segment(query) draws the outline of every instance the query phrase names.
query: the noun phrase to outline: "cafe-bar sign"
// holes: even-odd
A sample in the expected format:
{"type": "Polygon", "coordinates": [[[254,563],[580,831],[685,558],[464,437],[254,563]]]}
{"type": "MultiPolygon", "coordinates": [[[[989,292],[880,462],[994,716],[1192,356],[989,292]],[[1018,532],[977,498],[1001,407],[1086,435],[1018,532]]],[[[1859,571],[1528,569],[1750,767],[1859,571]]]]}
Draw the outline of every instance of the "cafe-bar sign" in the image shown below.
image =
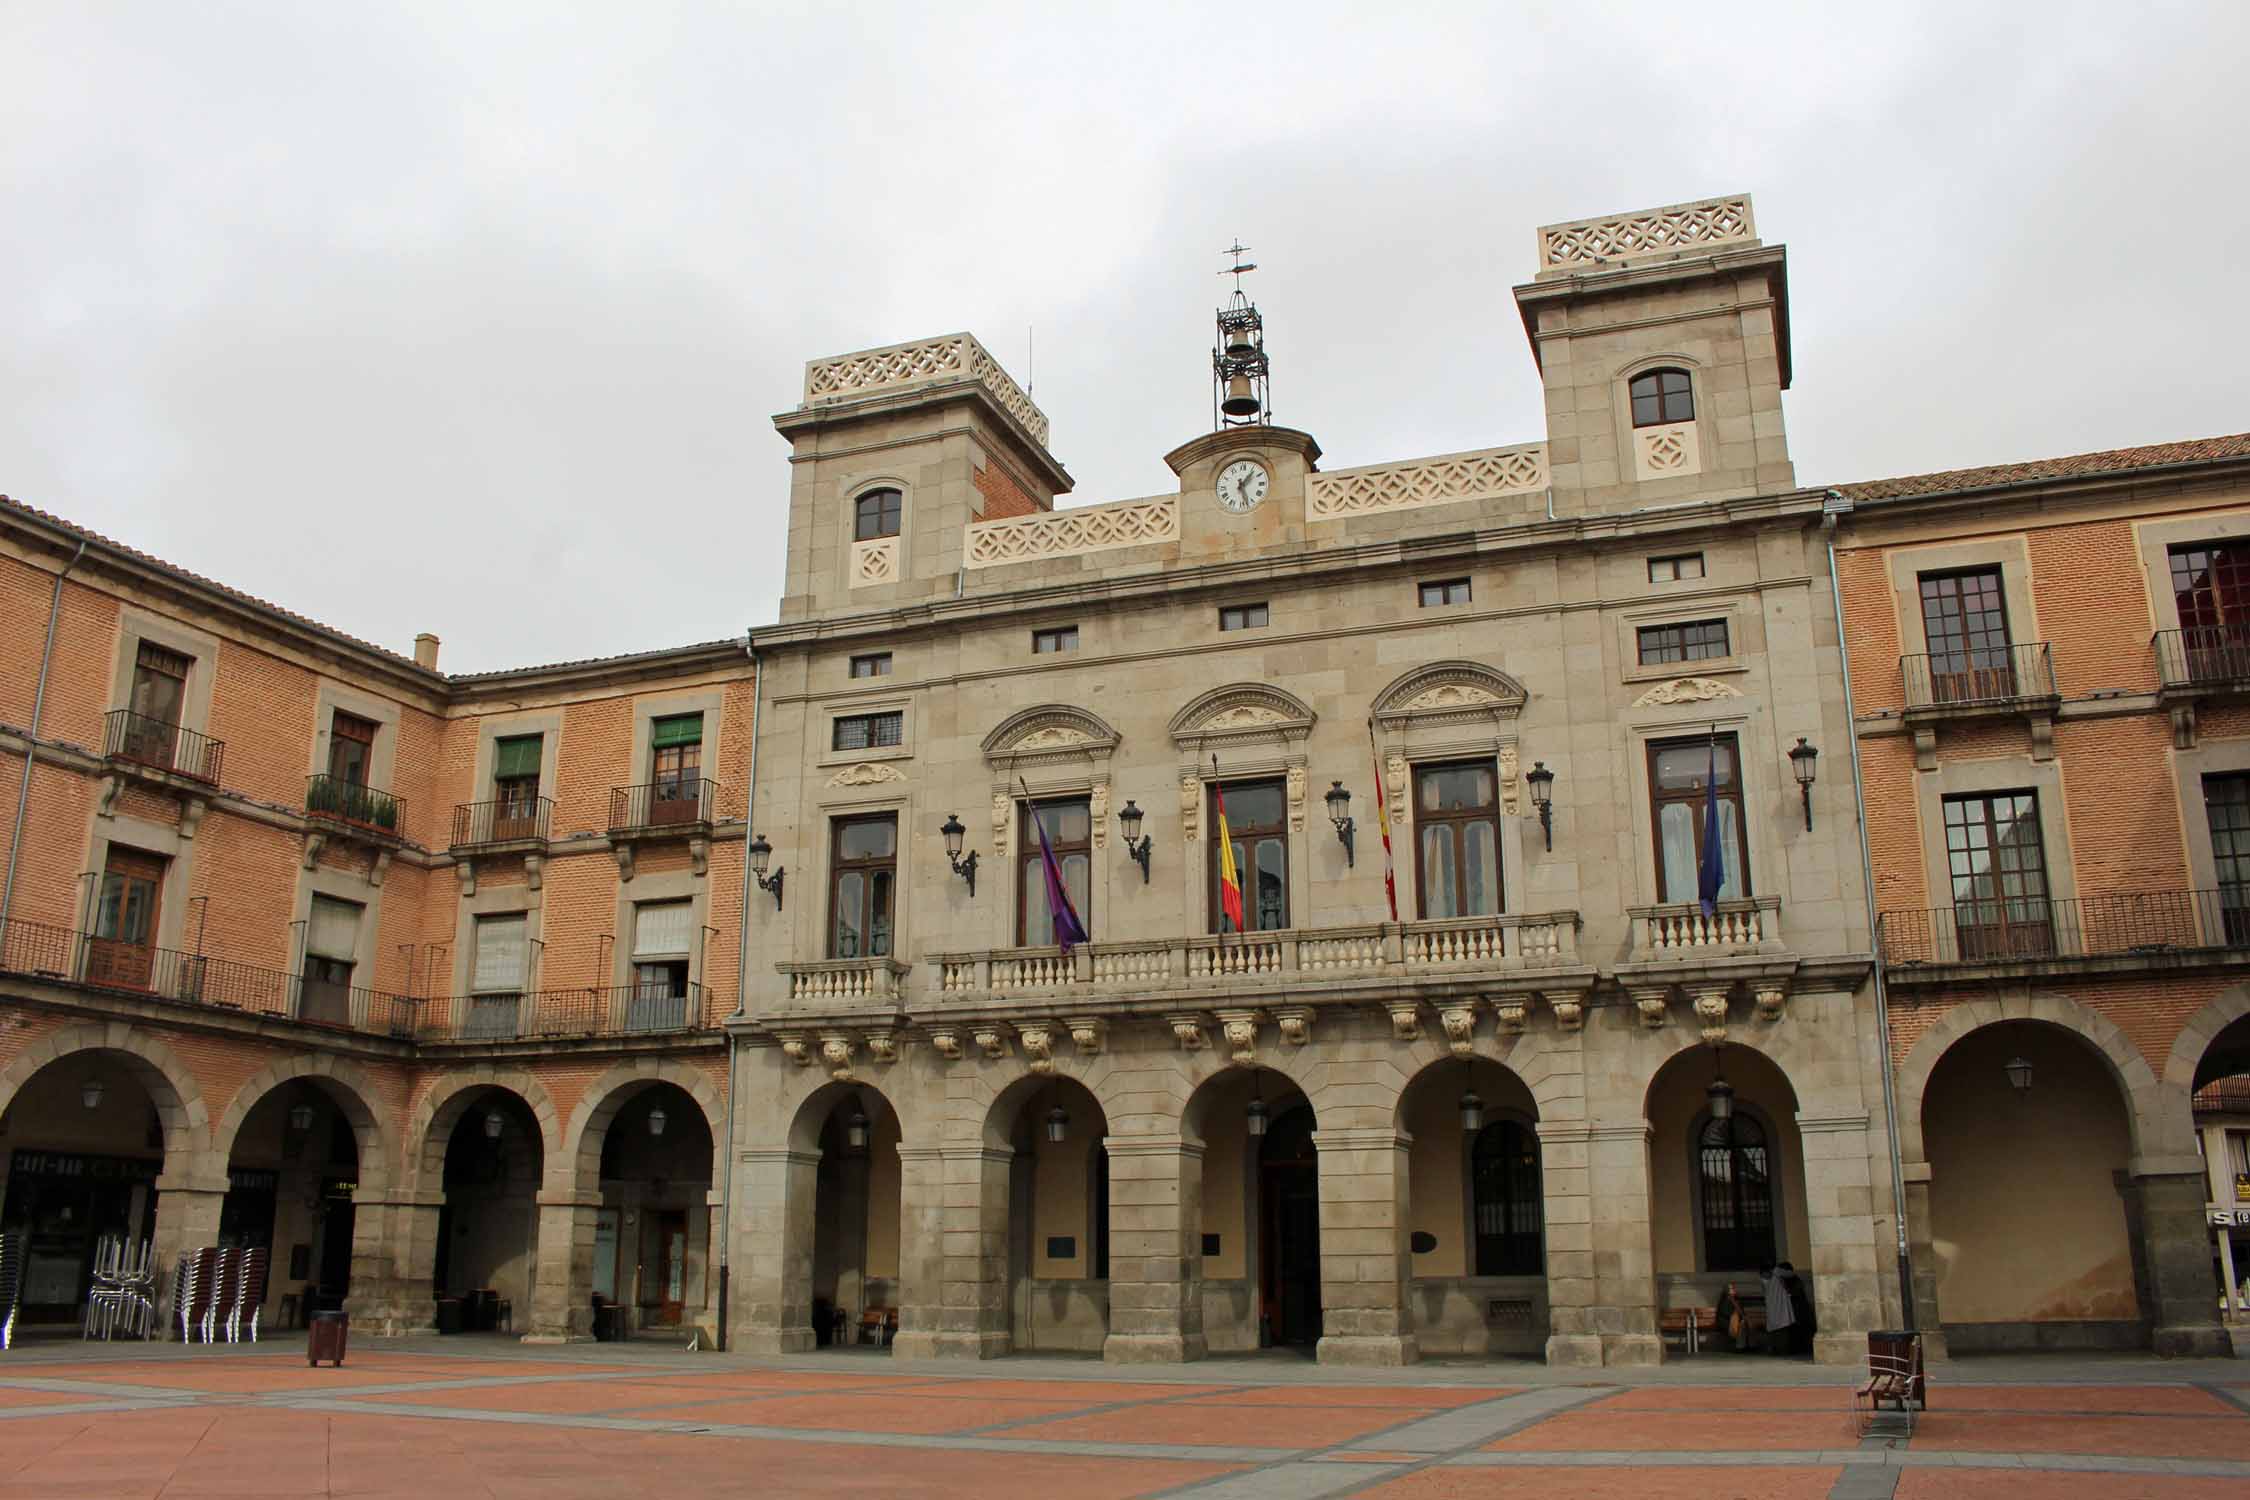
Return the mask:
{"type": "Polygon", "coordinates": [[[2213,1227],[2250,1227],[2250,1208],[2229,1209],[2219,1208],[2209,1210],[2209,1222],[2213,1227]]]}

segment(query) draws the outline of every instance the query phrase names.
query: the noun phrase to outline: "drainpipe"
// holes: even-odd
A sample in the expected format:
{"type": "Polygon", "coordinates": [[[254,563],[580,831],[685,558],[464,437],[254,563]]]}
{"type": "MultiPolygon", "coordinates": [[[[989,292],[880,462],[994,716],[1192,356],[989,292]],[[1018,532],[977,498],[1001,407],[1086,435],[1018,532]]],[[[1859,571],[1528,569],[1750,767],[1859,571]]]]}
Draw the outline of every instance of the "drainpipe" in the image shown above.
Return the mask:
{"type": "Polygon", "coordinates": [[[44,699],[56,638],[64,581],[81,560],[87,548],[87,541],[81,540],[71,558],[55,577],[43,651],[27,739],[24,767],[18,795],[4,885],[0,887],[0,942],[4,942],[12,904],[27,815],[33,769],[39,738],[44,699]]]}
{"type": "MultiPolygon", "coordinates": [[[[720,1352],[727,1351],[730,1301],[730,1257],[732,1233],[732,1188],[736,1169],[735,1126],[737,1083],[737,1036],[731,1028],[727,1031],[727,1084],[724,1127],[725,1139],[718,1283],[720,1296],[715,1344],[720,1352]]],[[[752,739],[745,802],[745,863],[740,883],[742,895],[738,946],[737,1017],[745,1013],[746,1003],[752,879],[749,871],[747,841],[755,837],[754,815],[762,674],[753,636],[746,633],[743,646],[753,669],[752,739]]]]}
{"type": "Polygon", "coordinates": [[[1894,1196],[1895,1247],[1903,1327],[1910,1332],[1917,1329],[1897,1099],[1883,955],[1865,807],[1864,787],[1840,585],[1836,567],[1835,534],[1839,515],[1849,513],[1852,502],[1833,487],[1824,493],[1821,530],[1826,546],[1842,676],[1858,838],[1862,868],[1865,911],[1871,938],[1873,978],[1889,1164],[1894,1196]]]}

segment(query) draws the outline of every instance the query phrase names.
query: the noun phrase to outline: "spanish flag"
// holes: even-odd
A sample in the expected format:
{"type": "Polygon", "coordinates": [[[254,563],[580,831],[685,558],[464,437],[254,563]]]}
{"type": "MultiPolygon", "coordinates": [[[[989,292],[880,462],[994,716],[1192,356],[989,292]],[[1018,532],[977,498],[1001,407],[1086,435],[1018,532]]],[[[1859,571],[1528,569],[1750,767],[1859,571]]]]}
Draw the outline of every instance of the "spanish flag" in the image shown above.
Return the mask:
{"type": "MultiPolygon", "coordinates": [[[[1223,911],[1235,932],[1245,931],[1242,891],[1220,785],[1214,780],[1213,786],[1219,853],[1220,900],[1223,911]]],[[[1214,755],[1214,774],[1217,770],[1217,759],[1214,755]]]]}

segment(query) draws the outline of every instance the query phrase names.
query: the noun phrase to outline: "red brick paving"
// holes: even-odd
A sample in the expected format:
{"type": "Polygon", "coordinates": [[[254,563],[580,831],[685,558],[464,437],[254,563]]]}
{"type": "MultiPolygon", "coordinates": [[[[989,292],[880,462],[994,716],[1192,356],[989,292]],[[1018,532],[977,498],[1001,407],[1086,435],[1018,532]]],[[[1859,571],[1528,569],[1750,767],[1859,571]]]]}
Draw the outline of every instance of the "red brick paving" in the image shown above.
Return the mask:
{"type": "Polygon", "coordinates": [[[1658,1387],[1629,1390],[1591,1404],[1584,1410],[1625,1411],[1848,1411],[1852,1404],[1852,1387],[1840,1385],[1831,1387],[1800,1387],[1704,1388],[1658,1387]]]}
{"type": "Polygon", "coordinates": [[[2065,1415],[1953,1414],[1940,1410],[1917,1416],[1911,1449],[1963,1452],[2019,1452],[2250,1461],[2250,1416],[2136,1418],[2065,1415]]]}
{"type": "Polygon", "coordinates": [[[2218,1478],[1982,1469],[1904,1469],[1893,1500],[2241,1500],[2246,1483],[2240,1478],[2218,1478]]]}
{"type": "Polygon", "coordinates": [[[1367,1408],[1400,1407],[1441,1410],[1519,1394],[1521,1387],[1459,1388],[1412,1387],[1270,1386],[1231,1390],[1208,1398],[1211,1404],[1262,1406],[1302,1406],[1367,1408]]]}
{"type": "Polygon", "coordinates": [[[1815,1450],[1857,1446],[1857,1430],[1848,1408],[1838,1402],[1827,1412],[1605,1412],[1598,1407],[1565,1412],[1486,1447],[1488,1451],[1623,1451],[1642,1452],[1815,1450]]]}
{"type": "Polygon", "coordinates": [[[1536,1500],[1825,1500],[1840,1471],[1835,1467],[1638,1467],[1628,1470],[1603,1470],[1578,1467],[1527,1466],[1502,1468],[1430,1468],[1363,1491],[1366,1500],[1536,1500]]]}
{"type": "Polygon", "coordinates": [[[0,1387],[0,1408],[51,1405],[68,1405],[80,1402],[103,1399],[92,1395],[61,1393],[27,1389],[0,1387]]]}
{"type": "Polygon", "coordinates": [[[1009,1437],[1055,1441],[1140,1443],[1164,1445],[1275,1448],[1317,1448],[1343,1442],[1430,1414],[1436,1407],[1384,1407],[1372,1408],[1260,1406],[1254,1413],[1222,1398],[1193,1398],[1186,1400],[1045,1422],[1010,1430],[1009,1437]]]}
{"type": "Polygon", "coordinates": [[[828,1394],[636,1407],[631,1414],[635,1419],[727,1425],[750,1425],[815,1430],[856,1431],[927,1435],[956,1433],[1001,1423],[1065,1416],[1092,1403],[1060,1401],[967,1403],[952,1399],[828,1394]]]}
{"type": "Polygon", "coordinates": [[[1949,1386],[1938,1382],[1932,1386],[1933,1404],[1941,1410],[2009,1410],[2027,1412],[2120,1412],[2181,1413],[2197,1415],[2241,1415],[2241,1409],[2205,1391],[2185,1386],[1949,1386]]]}

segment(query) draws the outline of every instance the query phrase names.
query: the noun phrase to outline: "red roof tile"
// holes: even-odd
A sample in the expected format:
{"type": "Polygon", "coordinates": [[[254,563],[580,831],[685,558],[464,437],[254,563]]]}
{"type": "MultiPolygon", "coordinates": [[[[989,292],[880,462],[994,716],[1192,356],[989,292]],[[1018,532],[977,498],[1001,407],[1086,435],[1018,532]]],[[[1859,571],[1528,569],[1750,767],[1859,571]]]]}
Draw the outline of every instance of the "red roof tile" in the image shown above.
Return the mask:
{"type": "Polygon", "coordinates": [[[1887,499],[1962,492],[2019,482],[2069,478],[2190,462],[2250,457],[2250,433],[2245,433],[2069,456],[1839,485],[1838,489],[1855,500],[1887,499]]]}

